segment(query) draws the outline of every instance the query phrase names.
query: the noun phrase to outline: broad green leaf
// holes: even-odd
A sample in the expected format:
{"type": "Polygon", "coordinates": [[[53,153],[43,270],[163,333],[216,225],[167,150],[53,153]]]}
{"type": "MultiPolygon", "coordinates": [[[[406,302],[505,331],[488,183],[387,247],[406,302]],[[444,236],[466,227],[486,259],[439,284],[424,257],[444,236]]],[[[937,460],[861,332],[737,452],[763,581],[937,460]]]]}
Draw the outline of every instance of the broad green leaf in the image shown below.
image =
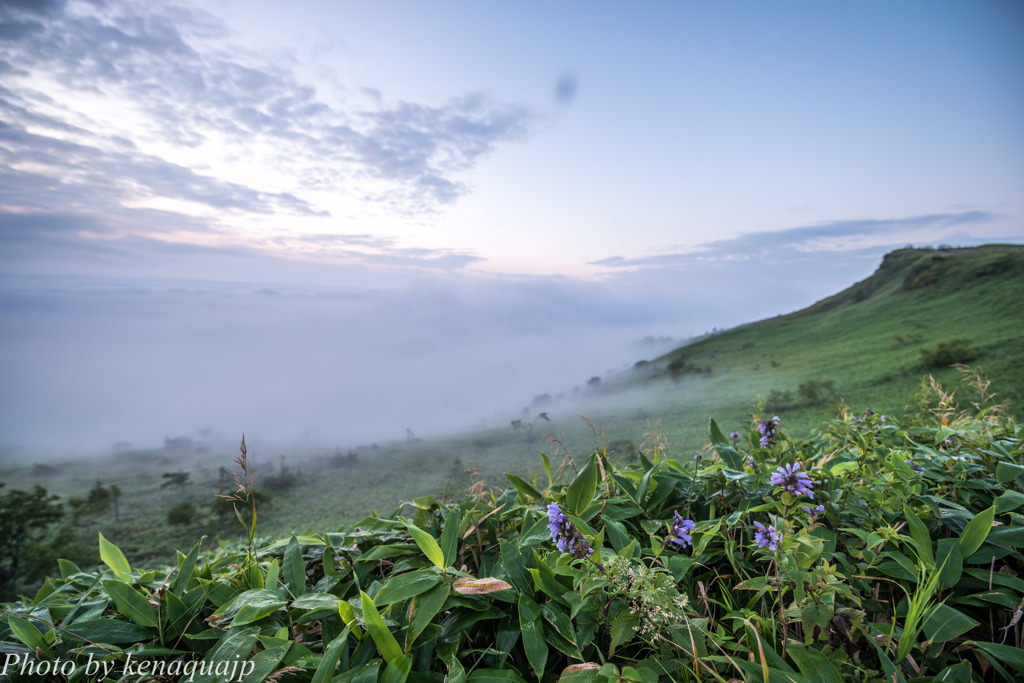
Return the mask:
{"type": "Polygon", "coordinates": [[[994,504],[997,514],[1002,514],[1017,509],[1024,504],[1024,493],[1012,490],[1007,490],[994,500],[994,504]]]}
{"type": "Polygon", "coordinates": [[[533,591],[533,582],[527,568],[526,559],[518,548],[502,537],[499,541],[501,560],[501,565],[506,571],[509,581],[517,588],[522,591],[533,591]]]}
{"type": "Polygon", "coordinates": [[[958,540],[951,538],[937,540],[936,549],[935,566],[941,568],[939,587],[944,590],[950,589],[959,582],[963,572],[963,558],[958,540]]]}
{"type": "Polygon", "coordinates": [[[611,630],[611,642],[609,655],[611,655],[618,646],[628,643],[633,637],[637,629],[640,625],[640,618],[626,610],[621,610],[612,621],[611,630]]]}
{"type": "Polygon", "coordinates": [[[226,618],[230,618],[232,626],[242,626],[255,622],[286,606],[287,601],[276,592],[265,589],[251,589],[240,594],[218,609],[214,614],[226,618]]]}
{"type": "Polygon", "coordinates": [[[385,581],[384,585],[374,597],[375,604],[384,606],[396,602],[403,601],[430,590],[443,580],[440,574],[432,569],[423,569],[393,576],[385,581]]]}
{"type": "Polygon", "coordinates": [[[788,652],[802,674],[806,676],[808,680],[818,683],[843,683],[843,678],[830,660],[818,650],[793,643],[789,648],[788,652]]]}
{"type": "Polygon", "coordinates": [[[915,542],[927,566],[934,566],[934,557],[930,535],[925,524],[911,509],[908,505],[904,505],[903,510],[904,516],[907,522],[912,538],[915,542]]]}
{"type": "Polygon", "coordinates": [[[524,593],[520,593],[518,604],[519,623],[525,651],[530,665],[538,679],[542,679],[548,656],[548,649],[544,637],[543,626],[540,620],[540,606],[524,593]]]}
{"type": "Polygon", "coordinates": [[[409,523],[405,523],[405,526],[424,555],[436,566],[442,570],[446,570],[444,555],[436,539],[428,533],[409,523]]]}
{"type": "Polygon", "coordinates": [[[112,579],[102,580],[103,588],[116,604],[119,612],[141,626],[150,627],[158,627],[157,613],[146,597],[131,587],[128,583],[112,579]]]}
{"type": "Polygon", "coordinates": [[[346,627],[341,634],[332,640],[329,645],[325,648],[323,658],[317,668],[312,679],[312,683],[327,683],[333,678],[336,666],[342,650],[347,644],[347,638],[350,631],[350,627],[346,627]]]}
{"type": "Polygon", "coordinates": [[[959,636],[969,631],[979,623],[956,609],[944,604],[940,604],[925,622],[923,628],[926,638],[934,643],[943,643],[959,636]]]}
{"type": "Polygon", "coordinates": [[[410,674],[413,660],[412,655],[404,654],[387,663],[380,679],[381,683],[404,683],[410,674]]]}
{"type": "Polygon", "coordinates": [[[354,668],[336,676],[332,679],[331,683],[377,683],[378,679],[378,674],[381,663],[381,659],[375,659],[363,666],[354,668]]]}
{"type": "MultiPolygon", "coordinates": [[[[251,627],[240,630],[229,629],[206,655],[203,660],[206,664],[205,671],[213,671],[218,663],[245,661],[248,657],[257,641],[259,629],[255,627],[251,627]]],[[[221,677],[214,673],[208,674],[196,674],[189,683],[219,683],[221,677]]]]}
{"type": "Polygon", "coordinates": [[[77,622],[67,628],[67,632],[62,636],[66,639],[76,638],[89,643],[99,643],[120,645],[146,641],[151,639],[153,632],[149,629],[128,621],[108,618],[98,618],[77,622]]]}
{"type": "Polygon", "coordinates": [[[596,491],[599,479],[599,473],[596,461],[596,454],[591,454],[583,468],[579,471],[567,490],[565,504],[568,512],[575,515],[580,515],[590,504],[596,491]]]}
{"type": "Polygon", "coordinates": [[[542,494],[534,488],[534,487],[517,475],[512,473],[505,473],[505,477],[510,481],[514,488],[525,496],[537,500],[539,500],[543,498],[542,494]]]}
{"type": "Polygon", "coordinates": [[[442,609],[449,594],[449,587],[443,583],[428,592],[416,596],[412,605],[412,614],[409,621],[409,626],[407,634],[407,649],[410,649],[418,636],[442,609]]]}
{"type": "Polygon", "coordinates": [[[120,549],[115,545],[107,540],[102,533],[99,533],[99,550],[101,559],[115,574],[118,578],[127,583],[131,583],[131,568],[126,558],[120,549]]]}
{"type": "Polygon", "coordinates": [[[717,453],[727,465],[730,468],[734,470],[742,470],[744,463],[744,457],[730,445],[725,436],[717,424],[713,417],[709,422],[709,436],[717,453]]]}
{"type": "Polygon", "coordinates": [[[439,544],[442,550],[444,559],[444,567],[446,568],[451,566],[455,563],[458,550],[459,538],[462,532],[462,525],[463,517],[460,506],[456,505],[449,510],[448,515],[445,520],[439,544]]]}
{"type": "Polygon", "coordinates": [[[44,637],[37,627],[28,620],[12,613],[8,618],[8,623],[13,634],[23,643],[34,651],[40,650],[52,656],[52,652],[44,637]]]}
{"type": "MultiPolygon", "coordinates": [[[[287,655],[292,643],[288,642],[272,646],[253,655],[250,661],[252,667],[249,675],[245,677],[245,681],[262,681],[267,679],[278,667],[281,662],[287,655]]],[[[187,683],[187,678],[182,679],[187,683]]]]}
{"type": "Polygon", "coordinates": [[[286,548],[283,559],[283,571],[285,582],[291,595],[297,598],[305,593],[306,582],[305,565],[297,539],[292,535],[286,548]]]}
{"type": "Polygon", "coordinates": [[[201,546],[206,537],[204,535],[191,549],[178,568],[176,575],[170,587],[171,591],[179,595],[183,594],[187,589],[195,568],[201,546]]]}
{"type": "Polygon", "coordinates": [[[996,476],[999,484],[1003,484],[1012,480],[1024,473],[1024,466],[1005,462],[998,462],[996,470],[996,476]]]}
{"type": "Polygon", "coordinates": [[[366,627],[384,660],[389,664],[403,655],[403,651],[395,638],[386,625],[374,604],[373,600],[365,593],[360,590],[362,612],[366,627]]]}
{"type": "Polygon", "coordinates": [[[340,599],[335,595],[327,593],[308,593],[294,600],[290,606],[293,609],[313,610],[326,608],[335,609],[340,599]]]}
{"type": "Polygon", "coordinates": [[[991,530],[995,514],[995,507],[993,506],[977,514],[966,526],[960,536],[960,548],[962,557],[969,557],[979,549],[991,530]]]}
{"type": "Polygon", "coordinates": [[[989,642],[971,641],[966,641],[963,645],[971,645],[981,650],[992,657],[999,662],[1009,666],[1018,672],[1024,674],[1024,650],[1016,647],[989,642]]]}

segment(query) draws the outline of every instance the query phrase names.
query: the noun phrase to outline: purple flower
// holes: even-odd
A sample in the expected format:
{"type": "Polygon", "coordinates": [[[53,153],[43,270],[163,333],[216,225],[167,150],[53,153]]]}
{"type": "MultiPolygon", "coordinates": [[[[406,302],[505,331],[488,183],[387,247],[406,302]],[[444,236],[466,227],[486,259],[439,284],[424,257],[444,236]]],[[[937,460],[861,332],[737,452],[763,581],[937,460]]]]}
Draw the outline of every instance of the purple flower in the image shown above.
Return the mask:
{"type": "Polygon", "coordinates": [[[741,437],[740,433],[737,431],[735,431],[730,434],[730,438],[736,441],[738,441],[741,437]]]}
{"type": "Polygon", "coordinates": [[[782,539],[782,534],[773,526],[766,527],[759,522],[753,522],[757,530],[755,533],[755,541],[760,549],[767,546],[770,550],[775,551],[778,549],[777,545],[782,539]]]}
{"type": "Polygon", "coordinates": [[[703,454],[700,452],[696,452],[693,456],[694,461],[699,461],[703,458],[703,454]]]}
{"type": "Polygon", "coordinates": [[[559,551],[573,554],[576,558],[581,559],[589,557],[594,551],[573,523],[569,521],[556,503],[550,503],[547,509],[549,520],[548,528],[559,551]]]}
{"type": "Polygon", "coordinates": [[[776,416],[769,420],[762,420],[758,428],[761,435],[760,444],[762,448],[767,448],[774,444],[777,436],[776,428],[780,417],[776,416]]]}
{"type": "Polygon", "coordinates": [[[909,465],[913,469],[918,472],[924,472],[925,470],[924,466],[919,465],[908,459],[905,459],[905,463],[909,465]]]}
{"type": "Polygon", "coordinates": [[[676,510],[671,526],[671,533],[676,537],[668,539],[672,542],[685,548],[692,545],[692,539],[690,532],[694,530],[695,526],[695,521],[684,519],[676,510]]]}
{"type": "Polygon", "coordinates": [[[815,521],[818,515],[824,512],[824,505],[818,505],[816,508],[804,507],[802,509],[809,514],[811,522],[815,521]]]}
{"type": "Polygon", "coordinates": [[[794,463],[779,468],[770,476],[770,483],[776,486],[780,486],[786,490],[798,496],[805,495],[812,499],[814,498],[813,489],[813,483],[806,473],[800,471],[800,463],[794,463]]]}

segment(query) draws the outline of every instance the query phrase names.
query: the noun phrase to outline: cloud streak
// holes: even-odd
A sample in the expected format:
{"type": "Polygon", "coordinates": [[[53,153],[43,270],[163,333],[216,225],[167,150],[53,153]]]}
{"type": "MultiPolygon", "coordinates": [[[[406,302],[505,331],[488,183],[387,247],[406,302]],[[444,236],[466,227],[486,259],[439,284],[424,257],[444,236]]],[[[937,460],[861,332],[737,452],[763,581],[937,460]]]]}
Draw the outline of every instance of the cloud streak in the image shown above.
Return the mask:
{"type": "Polygon", "coordinates": [[[590,262],[591,265],[613,268],[671,268],[691,266],[698,263],[757,260],[785,260],[807,254],[823,252],[844,252],[868,250],[874,253],[885,247],[905,245],[909,239],[922,239],[928,242],[945,239],[962,226],[984,224],[996,218],[996,214],[985,211],[967,211],[958,213],[932,214],[900,218],[869,220],[845,220],[773,231],[756,232],[729,239],[712,241],[691,246],[683,250],[670,248],[666,253],[631,258],[620,256],[614,256],[590,262]]]}

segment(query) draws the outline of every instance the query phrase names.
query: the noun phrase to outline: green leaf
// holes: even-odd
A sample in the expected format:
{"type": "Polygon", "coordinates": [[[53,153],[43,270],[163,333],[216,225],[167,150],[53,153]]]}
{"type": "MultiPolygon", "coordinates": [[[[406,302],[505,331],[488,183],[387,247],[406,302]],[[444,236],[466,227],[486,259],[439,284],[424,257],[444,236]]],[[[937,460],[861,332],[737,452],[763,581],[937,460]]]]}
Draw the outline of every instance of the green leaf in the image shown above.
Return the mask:
{"type": "Polygon", "coordinates": [[[977,514],[966,526],[960,536],[960,548],[962,557],[969,557],[978,550],[991,530],[995,515],[995,507],[993,506],[977,514]]]}
{"type": "Polygon", "coordinates": [[[449,587],[446,583],[442,583],[428,592],[416,596],[412,605],[412,612],[407,633],[407,649],[410,649],[419,635],[441,610],[449,594],[449,587]]]}
{"type": "MultiPolygon", "coordinates": [[[[254,626],[240,630],[230,629],[219,639],[217,643],[206,655],[203,661],[207,664],[204,670],[213,671],[218,663],[228,662],[243,661],[247,659],[256,642],[259,629],[254,626]]],[[[189,683],[219,683],[220,678],[216,673],[195,675],[189,683]]]]}
{"type": "MultiPolygon", "coordinates": [[[[266,680],[278,667],[280,663],[287,655],[293,643],[288,642],[272,646],[255,654],[250,660],[251,666],[251,670],[245,678],[246,681],[259,681],[266,680]]],[[[187,678],[183,679],[187,682],[187,678]]]]}
{"type": "Polygon", "coordinates": [[[937,540],[936,549],[935,567],[942,567],[939,582],[940,589],[946,590],[953,587],[959,582],[963,572],[963,557],[960,550],[960,545],[957,539],[947,538],[937,540]]]}
{"type": "Polygon", "coordinates": [[[251,589],[240,594],[222,606],[214,614],[223,618],[231,618],[231,626],[242,626],[255,622],[284,607],[288,602],[277,592],[265,589],[251,589]]]}
{"type": "Polygon", "coordinates": [[[517,475],[512,473],[505,473],[505,476],[511,483],[516,490],[529,498],[539,500],[543,498],[542,494],[534,488],[534,487],[517,475]]]}
{"type": "Polygon", "coordinates": [[[127,583],[131,583],[131,568],[126,558],[119,548],[104,537],[102,533],[99,533],[99,550],[101,559],[115,574],[118,578],[127,583]]]}
{"type": "Polygon", "coordinates": [[[386,625],[375,606],[373,600],[365,593],[360,591],[362,611],[366,627],[384,660],[388,664],[402,656],[403,652],[397,641],[386,625]]]}
{"type": "Polygon", "coordinates": [[[411,655],[403,654],[387,664],[380,678],[381,683],[404,683],[408,677],[411,671],[413,659],[411,655]]]}
{"type": "Polygon", "coordinates": [[[342,650],[347,645],[347,638],[350,632],[350,627],[346,627],[341,634],[332,640],[329,645],[325,648],[323,657],[313,676],[312,683],[327,683],[333,678],[336,666],[342,650]]]}
{"type": "Polygon", "coordinates": [[[814,681],[818,683],[843,683],[843,678],[829,659],[818,650],[793,643],[788,651],[801,673],[805,675],[809,681],[814,681]]]}
{"type": "Polygon", "coordinates": [[[526,559],[518,548],[504,538],[499,539],[501,563],[507,574],[509,581],[520,591],[533,591],[533,582],[527,568],[526,559]]]}
{"type": "Polygon", "coordinates": [[[75,638],[90,643],[100,643],[116,645],[120,645],[146,641],[152,638],[152,631],[134,623],[122,620],[107,618],[98,618],[77,622],[67,628],[68,633],[64,634],[65,639],[75,638]]]}
{"type": "Polygon", "coordinates": [[[966,641],[963,645],[972,645],[1001,663],[1008,665],[1020,673],[1024,673],[1024,650],[1015,647],[988,642],[972,641],[966,641]]]}
{"type": "Polygon", "coordinates": [[[538,680],[542,678],[544,673],[548,656],[548,650],[543,631],[540,608],[527,594],[521,593],[518,600],[519,625],[527,658],[538,680]]]}
{"type": "Polygon", "coordinates": [[[945,604],[939,604],[925,622],[923,628],[926,638],[933,643],[943,643],[959,636],[969,631],[979,623],[958,610],[945,604]]]}
{"type": "Polygon", "coordinates": [[[103,588],[114,601],[119,612],[141,626],[150,627],[158,627],[157,614],[145,596],[132,588],[128,583],[112,579],[102,580],[103,588]]]}
{"type": "Polygon", "coordinates": [[[596,454],[592,454],[584,466],[577,474],[568,488],[565,502],[568,512],[575,515],[580,515],[590,504],[597,489],[599,474],[596,459],[596,454]]]}
{"type": "Polygon", "coordinates": [[[1000,462],[997,464],[996,473],[998,484],[1003,484],[1016,478],[1024,472],[1024,466],[1005,462],[1000,462]]]}
{"type": "Polygon", "coordinates": [[[306,582],[305,565],[297,539],[293,534],[286,548],[283,559],[283,572],[286,584],[290,593],[294,597],[299,597],[305,592],[306,582]]]}
{"type": "Polygon", "coordinates": [[[613,653],[616,648],[620,645],[628,643],[633,637],[640,624],[640,620],[638,616],[632,614],[627,610],[621,610],[612,622],[611,629],[611,640],[609,656],[613,653]]]}
{"type": "Polygon", "coordinates": [[[445,520],[439,544],[443,553],[445,568],[452,566],[456,560],[459,538],[462,532],[462,526],[463,516],[460,508],[457,504],[449,510],[448,515],[445,520]]]}
{"type": "Polygon", "coordinates": [[[404,525],[410,533],[423,554],[436,566],[442,570],[446,570],[444,555],[439,545],[434,537],[410,523],[405,522],[404,525]]]}
{"type": "Polygon", "coordinates": [[[186,590],[194,572],[201,546],[206,537],[204,535],[192,548],[179,567],[170,588],[171,591],[179,595],[183,594],[186,590]]]}
{"type": "Polygon", "coordinates": [[[744,457],[730,445],[725,436],[717,424],[713,417],[709,422],[709,436],[715,449],[718,454],[730,469],[738,470],[742,470],[744,463],[744,457]]]}
{"type": "Polygon", "coordinates": [[[513,669],[476,669],[470,673],[466,683],[526,683],[525,679],[513,669]]]}
{"type": "Polygon", "coordinates": [[[929,567],[934,566],[934,557],[930,535],[924,522],[913,512],[909,506],[905,504],[903,508],[903,513],[909,527],[912,539],[914,540],[925,562],[929,567]]]}
{"type": "Polygon", "coordinates": [[[375,604],[384,605],[400,602],[421,594],[431,589],[439,583],[443,582],[441,575],[434,569],[423,569],[393,576],[387,580],[374,598],[375,604]]]}
{"type": "Polygon", "coordinates": [[[1024,493],[1012,490],[1007,490],[994,500],[994,504],[997,514],[1002,514],[1017,509],[1024,504],[1024,493]]]}
{"type": "Polygon", "coordinates": [[[290,607],[294,609],[313,610],[327,608],[335,610],[340,599],[333,594],[325,593],[308,593],[292,601],[290,607]]]}
{"type": "Polygon", "coordinates": [[[11,614],[8,618],[8,623],[13,634],[23,643],[34,651],[40,650],[52,656],[52,652],[49,647],[42,633],[29,620],[17,615],[11,614]]]}
{"type": "Polygon", "coordinates": [[[541,451],[541,456],[544,468],[547,476],[549,490],[553,483],[550,460],[548,455],[545,452],[541,451]]]}

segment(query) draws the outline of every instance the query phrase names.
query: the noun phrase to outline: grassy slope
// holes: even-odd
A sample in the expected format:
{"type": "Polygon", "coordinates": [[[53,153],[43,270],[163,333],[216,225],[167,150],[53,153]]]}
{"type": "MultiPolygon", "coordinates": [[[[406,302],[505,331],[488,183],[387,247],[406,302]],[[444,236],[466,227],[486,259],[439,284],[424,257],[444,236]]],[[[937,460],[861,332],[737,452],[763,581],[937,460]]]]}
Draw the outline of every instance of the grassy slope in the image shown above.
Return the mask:
{"type": "MultiPolygon", "coordinates": [[[[805,310],[726,331],[677,350],[636,369],[605,378],[601,392],[589,392],[593,403],[551,406],[552,423],[539,422],[530,437],[506,427],[416,444],[396,444],[362,454],[356,467],[321,470],[301,461],[301,453],[289,454],[289,462],[303,470],[303,485],[274,494],[274,504],[261,511],[260,533],[272,535],[295,531],[332,529],[362,517],[372,506],[382,513],[415,496],[440,495],[447,487],[458,497],[471,481],[461,470],[472,465],[487,484],[504,486],[503,471],[529,472],[539,470],[538,450],[554,451],[540,441],[546,431],[560,432],[573,452],[588,453],[596,439],[576,414],[581,413],[602,425],[612,448],[621,455],[642,444],[648,420],[662,423],[676,457],[705,446],[708,417],[715,417],[726,432],[749,426],[756,396],[796,388],[808,379],[833,380],[838,394],[855,411],[903,412],[928,372],[952,384],[956,374],[952,369],[924,367],[921,352],[949,339],[966,338],[977,354],[974,363],[983,367],[999,397],[1011,399],[1019,418],[1024,395],[1024,247],[989,247],[951,252],[900,250],[887,256],[874,276],[805,310]],[[670,360],[684,353],[697,368],[711,367],[711,373],[686,374],[674,382],[665,370],[670,360]]],[[[178,467],[161,465],[154,459],[70,466],[62,476],[37,481],[62,495],[82,495],[98,477],[123,489],[122,522],[114,525],[111,513],[99,518],[86,530],[93,543],[97,527],[140,559],[167,555],[170,544],[185,548],[202,528],[171,529],[164,522],[165,511],[174,503],[174,492],[159,487],[161,473],[178,467]]],[[[235,453],[220,453],[191,468],[197,484],[188,495],[201,506],[216,492],[216,467],[230,464],[235,453]]],[[[780,410],[783,428],[803,435],[829,415],[826,405],[803,405],[780,410]]],[[[10,486],[23,488],[34,483],[24,467],[2,473],[10,486]]],[[[249,451],[257,463],[275,462],[276,455],[249,451]]]]}

